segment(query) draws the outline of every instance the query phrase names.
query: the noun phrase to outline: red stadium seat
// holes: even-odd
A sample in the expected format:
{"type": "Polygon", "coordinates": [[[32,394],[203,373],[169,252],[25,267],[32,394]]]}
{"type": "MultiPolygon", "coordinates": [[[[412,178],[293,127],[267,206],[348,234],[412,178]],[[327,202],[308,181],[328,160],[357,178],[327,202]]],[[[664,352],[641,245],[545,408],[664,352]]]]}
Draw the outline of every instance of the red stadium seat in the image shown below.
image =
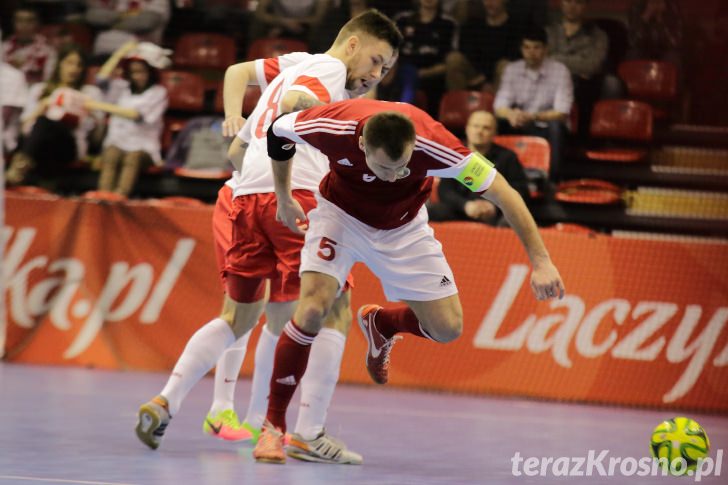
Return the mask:
{"type": "Polygon", "coordinates": [[[197,74],[188,72],[171,70],[161,72],[161,83],[167,88],[169,96],[169,109],[174,110],[188,111],[197,112],[203,110],[205,86],[203,79],[197,74]]]}
{"type": "Polygon", "coordinates": [[[484,110],[492,112],[494,97],[492,93],[479,91],[456,90],[447,92],[441,99],[439,110],[439,121],[445,125],[448,129],[458,133],[463,133],[468,118],[473,111],[484,110]]]}
{"type": "Polygon", "coordinates": [[[276,57],[291,52],[308,52],[308,45],[304,42],[296,39],[280,38],[261,38],[253,42],[248,51],[247,60],[276,57]]]}
{"type": "Polygon", "coordinates": [[[520,162],[525,168],[539,170],[548,174],[550,167],[550,146],[547,140],[543,138],[533,136],[511,135],[499,135],[494,138],[494,142],[512,150],[517,154],[520,162]]]}
{"type": "MultiPolygon", "coordinates": [[[[252,112],[257,104],[261,94],[260,88],[257,86],[248,86],[243,102],[242,116],[248,117],[252,112]]],[[[224,113],[223,92],[223,86],[221,83],[216,91],[214,103],[214,109],[216,113],[224,113]]]]}
{"type": "Polygon", "coordinates": [[[543,197],[543,189],[549,177],[551,149],[548,141],[542,138],[533,136],[511,135],[499,135],[494,138],[494,142],[512,150],[516,153],[521,164],[526,169],[526,173],[529,180],[530,196],[535,199],[543,197]]]}
{"type": "Polygon", "coordinates": [[[512,150],[518,155],[518,159],[526,170],[526,174],[529,180],[529,188],[532,198],[537,199],[543,197],[543,189],[549,177],[549,171],[551,167],[551,146],[545,139],[535,136],[513,135],[498,135],[492,140],[496,143],[512,150]]]}
{"type": "Polygon", "coordinates": [[[236,61],[236,48],[234,39],[226,35],[210,33],[186,33],[179,38],[175,45],[173,60],[175,66],[184,68],[224,70],[236,61]]]}
{"type": "MultiPolygon", "coordinates": [[[[628,100],[602,100],[595,105],[592,115],[590,130],[592,138],[611,140],[623,140],[645,144],[649,143],[652,139],[653,131],[653,117],[651,107],[646,103],[628,100]]],[[[644,160],[649,152],[644,148],[623,147],[625,148],[616,148],[589,150],[586,153],[587,158],[594,160],[630,163],[644,160]]]]}
{"type": "Polygon", "coordinates": [[[603,180],[593,179],[580,179],[578,180],[571,180],[560,183],[557,187],[554,197],[557,201],[568,203],[599,205],[609,205],[619,203],[622,199],[622,190],[619,186],[603,180]]]}
{"type": "Polygon", "coordinates": [[[655,118],[660,120],[668,118],[670,109],[670,103],[674,101],[677,96],[677,69],[675,65],[669,62],[646,60],[632,60],[621,63],[618,70],[620,78],[625,82],[630,97],[636,99],[645,101],[653,105],[653,113],[655,118]]]}
{"type": "Polygon", "coordinates": [[[630,97],[648,100],[669,101],[673,100],[677,94],[677,70],[675,65],[669,62],[646,60],[631,60],[620,63],[618,70],[619,76],[626,84],[630,97]]]}

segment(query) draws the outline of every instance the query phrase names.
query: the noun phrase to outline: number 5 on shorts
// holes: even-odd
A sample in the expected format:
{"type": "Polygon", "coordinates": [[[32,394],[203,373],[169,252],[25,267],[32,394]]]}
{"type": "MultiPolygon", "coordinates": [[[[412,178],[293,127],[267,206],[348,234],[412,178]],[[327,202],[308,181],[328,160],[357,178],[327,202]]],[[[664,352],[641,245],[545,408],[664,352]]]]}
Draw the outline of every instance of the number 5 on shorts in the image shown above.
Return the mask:
{"type": "Polygon", "coordinates": [[[323,237],[319,245],[320,249],[317,254],[320,258],[327,261],[331,261],[335,258],[336,254],[334,246],[338,243],[326,237],[323,237]]]}

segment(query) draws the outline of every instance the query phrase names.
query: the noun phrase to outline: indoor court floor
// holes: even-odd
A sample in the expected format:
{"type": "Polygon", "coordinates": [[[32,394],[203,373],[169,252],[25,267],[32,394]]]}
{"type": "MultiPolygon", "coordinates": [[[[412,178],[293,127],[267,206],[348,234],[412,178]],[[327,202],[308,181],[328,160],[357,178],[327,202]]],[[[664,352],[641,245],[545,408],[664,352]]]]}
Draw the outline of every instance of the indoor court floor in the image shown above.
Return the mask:
{"type": "MultiPolygon", "coordinates": [[[[694,477],[622,476],[617,468],[614,476],[589,476],[560,478],[547,470],[546,476],[513,476],[511,459],[518,451],[521,457],[587,457],[589,450],[609,450],[607,457],[649,457],[648,444],[652,428],[664,419],[684,414],[695,419],[706,429],[712,444],[711,456],[728,447],[728,417],[724,416],[491,397],[464,396],[400,390],[385,387],[339,386],[329,411],[328,430],[364,456],[363,466],[309,464],[290,459],[285,466],[255,463],[250,445],[214,440],[202,434],[201,426],[211,400],[213,379],[205,378],[193,391],[171,423],[161,447],[155,452],[138,442],[134,433],[137,406],[159,392],[168,376],[157,373],[122,372],[0,363],[0,485],[13,484],[294,484],[342,484],[346,485],[567,483],[662,484],[694,483],[694,477]]],[[[723,458],[721,476],[703,476],[701,484],[728,484],[728,458],[723,458]]],[[[246,410],[249,380],[240,380],[237,393],[239,414],[246,410]]],[[[296,395],[289,416],[289,427],[295,423],[296,395]]]]}

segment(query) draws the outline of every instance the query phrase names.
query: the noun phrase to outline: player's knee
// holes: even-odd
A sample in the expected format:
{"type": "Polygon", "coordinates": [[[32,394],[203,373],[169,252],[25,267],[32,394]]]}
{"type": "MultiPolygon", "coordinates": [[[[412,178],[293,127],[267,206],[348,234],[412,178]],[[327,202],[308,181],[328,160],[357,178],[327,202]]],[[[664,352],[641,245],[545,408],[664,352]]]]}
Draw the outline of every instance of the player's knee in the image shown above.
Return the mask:
{"type": "Polygon", "coordinates": [[[462,312],[453,311],[445,314],[437,315],[433,315],[424,322],[420,321],[423,328],[433,340],[442,343],[450,342],[456,339],[462,334],[463,326],[462,312]]]}
{"type": "Polygon", "coordinates": [[[350,300],[345,292],[335,303],[328,314],[323,325],[326,328],[334,329],[346,336],[350,329],[353,317],[353,314],[351,310],[350,300]]]}
{"type": "Polygon", "coordinates": [[[262,314],[263,306],[263,301],[255,302],[250,304],[237,302],[227,297],[226,297],[219,317],[227,323],[231,328],[236,338],[239,338],[253,328],[262,314]]]}
{"type": "Polygon", "coordinates": [[[436,340],[439,342],[446,343],[456,340],[462,334],[463,324],[462,318],[457,316],[450,316],[452,317],[445,318],[441,320],[438,326],[437,336],[436,340]]]}
{"type": "Polygon", "coordinates": [[[321,328],[325,319],[329,309],[325,302],[318,299],[310,298],[312,299],[302,299],[299,304],[295,317],[296,325],[300,327],[302,330],[313,333],[317,333],[321,328]]]}

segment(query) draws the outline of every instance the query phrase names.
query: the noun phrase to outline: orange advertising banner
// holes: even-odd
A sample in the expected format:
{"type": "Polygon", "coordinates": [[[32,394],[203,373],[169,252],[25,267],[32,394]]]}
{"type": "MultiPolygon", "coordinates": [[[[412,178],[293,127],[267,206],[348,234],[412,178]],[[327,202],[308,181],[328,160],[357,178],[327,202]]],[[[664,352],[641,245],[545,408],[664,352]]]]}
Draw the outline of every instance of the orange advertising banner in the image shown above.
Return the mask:
{"type": "MultiPolygon", "coordinates": [[[[728,245],[719,243],[614,238],[607,236],[543,231],[543,236],[565,282],[568,294],[561,301],[537,302],[529,287],[530,268],[525,253],[512,230],[467,223],[435,224],[436,233],[453,268],[464,309],[464,333],[457,341],[444,345],[406,335],[392,353],[391,385],[435,390],[529,396],[542,398],[728,412],[728,245]]],[[[27,197],[7,194],[3,266],[8,321],[5,359],[14,362],[145,370],[170,370],[191,335],[219,312],[222,295],[212,246],[211,207],[168,207],[146,203],[104,203],[48,197],[27,197]]],[[[364,366],[365,342],[354,324],[342,365],[342,382],[370,383],[364,366]]],[[[385,301],[378,280],[361,264],[354,269],[353,306],[385,301]]],[[[249,375],[253,358],[248,356],[243,372],[249,375]]]]}

